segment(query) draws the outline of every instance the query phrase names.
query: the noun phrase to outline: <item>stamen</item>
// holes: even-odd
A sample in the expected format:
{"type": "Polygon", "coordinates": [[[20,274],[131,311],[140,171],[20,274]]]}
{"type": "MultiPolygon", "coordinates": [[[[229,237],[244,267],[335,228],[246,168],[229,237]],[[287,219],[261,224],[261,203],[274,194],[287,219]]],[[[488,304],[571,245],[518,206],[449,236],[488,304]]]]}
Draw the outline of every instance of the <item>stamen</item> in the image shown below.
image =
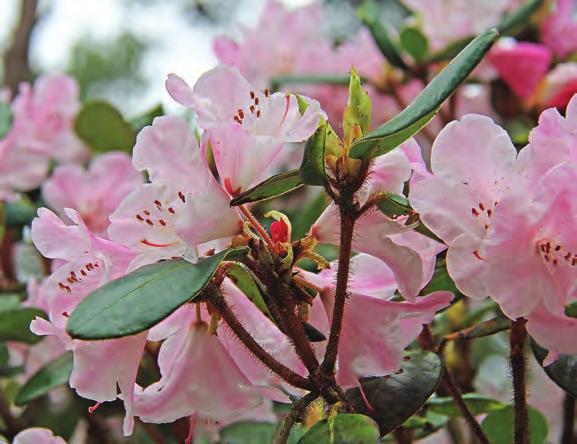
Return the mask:
{"type": "Polygon", "coordinates": [[[166,222],[164,220],[160,219],[159,218],[159,222],[161,226],[166,226],[166,222]]]}
{"type": "Polygon", "coordinates": [[[178,193],[179,198],[181,199],[184,204],[185,201],[185,196],[180,190],[178,193]]]}
{"type": "Polygon", "coordinates": [[[170,243],[166,243],[162,244],[156,243],[151,242],[146,239],[142,239],[144,240],[141,240],[141,243],[148,246],[160,248],[164,248],[176,245],[179,243],[177,241],[170,243]]]}
{"type": "Polygon", "coordinates": [[[269,95],[270,93],[268,88],[267,87],[264,91],[264,93],[265,97],[269,97],[269,95]]]}
{"type": "Polygon", "coordinates": [[[485,208],[483,204],[484,203],[479,203],[479,207],[483,212],[485,209],[485,208]]]}
{"type": "Polygon", "coordinates": [[[154,224],[150,219],[146,219],[146,223],[151,226],[155,225],[154,224]]]}
{"type": "Polygon", "coordinates": [[[251,89],[250,94],[251,99],[254,99],[255,97],[255,95],[254,90],[253,92],[251,89]]]}
{"type": "Polygon", "coordinates": [[[137,214],[139,215],[136,215],[136,219],[140,221],[144,221],[144,219],[141,215],[137,214]]]}
{"type": "Polygon", "coordinates": [[[476,217],[478,217],[480,213],[478,211],[476,208],[472,208],[472,214],[476,217]]]}
{"type": "Polygon", "coordinates": [[[101,404],[102,403],[98,402],[92,406],[88,407],[88,412],[90,413],[94,413],[94,412],[101,404]]]}
{"type": "Polygon", "coordinates": [[[175,210],[171,207],[169,207],[168,210],[170,213],[175,214],[175,210]]]}

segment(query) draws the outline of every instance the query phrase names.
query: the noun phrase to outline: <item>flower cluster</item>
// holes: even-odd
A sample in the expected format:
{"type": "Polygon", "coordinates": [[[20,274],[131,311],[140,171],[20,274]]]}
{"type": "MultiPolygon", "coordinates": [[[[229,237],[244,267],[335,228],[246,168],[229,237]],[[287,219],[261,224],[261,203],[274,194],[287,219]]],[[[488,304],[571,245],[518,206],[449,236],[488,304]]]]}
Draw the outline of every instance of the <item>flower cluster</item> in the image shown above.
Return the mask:
{"type": "MultiPolygon", "coordinates": [[[[280,403],[294,407],[276,432],[275,443],[286,443],[296,422],[316,421],[305,436],[335,435],[347,443],[351,420],[376,439],[392,431],[430,432],[432,420],[448,422],[456,404],[479,442],[489,442],[491,415],[509,407],[493,399],[481,428],[461,396],[460,388],[471,392],[475,384],[466,341],[509,331],[517,443],[527,437],[524,352],[527,334],[534,340],[534,353],[550,378],[565,390],[577,347],[572,337],[577,331],[577,190],[577,106],[575,66],[567,58],[577,47],[558,35],[574,33],[573,2],[560,0],[541,12],[519,0],[430,2],[405,0],[401,25],[391,30],[361,12],[365,26],[337,46],[320,26],[327,12],[319,4],[293,10],[270,1],[256,28],[245,30],[239,42],[223,36],[214,41],[220,63],[189,86],[183,78],[169,73],[164,86],[171,98],[193,117],[194,125],[179,115],[159,115],[137,130],[122,120],[132,152],[111,151],[91,156],[92,138],[83,133],[76,81],[61,74],[39,78],[33,86],[25,84],[9,105],[14,122],[0,144],[0,199],[10,213],[20,197],[41,201],[21,241],[16,230],[6,233],[3,248],[14,263],[28,236],[44,260],[36,276],[26,282],[2,263],[0,290],[25,283],[29,298],[17,308],[34,335],[10,347],[10,355],[24,355],[23,370],[31,381],[62,359],[70,357],[69,374],[62,373],[77,396],[91,401],[88,415],[97,414],[103,402],[124,407],[123,435],[132,435],[138,422],[160,424],[188,420],[187,444],[193,442],[199,428],[208,433],[242,421],[276,422],[280,403]],[[518,22],[521,13],[540,18],[526,40],[500,36],[488,26],[518,22]],[[469,44],[447,65],[440,53],[460,40],[469,44]],[[348,89],[328,78],[329,73],[346,75],[348,89]],[[472,73],[475,83],[458,86],[472,73]],[[463,382],[451,376],[463,368],[463,382]]],[[[9,410],[1,413],[16,444],[65,442],[49,430],[13,425],[9,410]]],[[[15,402],[24,404],[39,397],[24,384],[15,402]]]]}

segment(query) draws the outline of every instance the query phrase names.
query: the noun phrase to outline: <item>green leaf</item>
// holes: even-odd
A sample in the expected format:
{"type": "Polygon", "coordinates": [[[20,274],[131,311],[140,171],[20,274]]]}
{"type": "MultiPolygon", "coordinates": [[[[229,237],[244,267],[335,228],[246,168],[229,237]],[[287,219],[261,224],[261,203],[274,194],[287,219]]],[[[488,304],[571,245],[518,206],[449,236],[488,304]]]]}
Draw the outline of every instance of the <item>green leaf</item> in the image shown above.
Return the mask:
{"type": "Polygon", "coordinates": [[[319,192],[316,196],[308,202],[306,207],[298,209],[289,216],[292,223],[292,236],[293,240],[297,240],[305,236],[312,226],[328,205],[328,200],[327,195],[323,192],[319,192]]]}
{"type": "Polygon", "coordinates": [[[545,0],[530,0],[512,12],[507,13],[497,28],[500,33],[504,35],[515,35],[521,30],[527,27],[533,14],[537,12],[545,2],[545,0]]]}
{"type": "Polygon", "coordinates": [[[220,431],[220,441],[229,444],[268,444],[272,442],[275,432],[277,426],[273,423],[247,421],[242,421],[227,426],[220,431]]]}
{"type": "Polygon", "coordinates": [[[577,318],[577,302],[573,302],[565,307],[565,314],[570,317],[575,318],[577,318]]]}
{"type": "Polygon", "coordinates": [[[322,117],[319,126],[313,135],[307,140],[301,165],[299,171],[300,179],[303,184],[309,185],[324,186],[327,182],[325,167],[325,142],[327,127],[327,123],[322,117]]]}
{"type": "MultiPolygon", "coordinates": [[[[561,354],[554,362],[544,367],[543,367],[546,373],[552,381],[568,393],[577,398],[577,355],[569,355],[561,354]]],[[[541,367],[548,353],[548,351],[540,346],[534,341],[531,341],[534,354],[541,367]]]]}
{"type": "Polygon", "coordinates": [[[13,118],[13,114],[9,104],[4,102],[0,102],[0,139],[3,139],[9,132],[12,126],[13,118]]]}
{"type": "MultiPolygon", "coordinates": [[[[506,406],[499,401],[492,399],[476,393],[467,393],[462,395],[468,408],[474,416],[491,412],[502,409],[506,406]]],[[[438,414],[453,417],[460,417],[462,414],[459,408],[456,404],[453,398],[448,397],[446,398],[432,398],[427,404],[427,409],[438,414]]]]}
{"type": "Polygon", "coordinates": [[[197,263],[193,264],[182,259],[169,260],[145,266],[136,270],[97,289],[80,302],[69,318],[66,331],[74,338],[89,340],[117,338],[136,334],[154,326],[184,304],[193,300],[205,288],[221,263],[227,256],[244,250],[238,249],[223,251],[213,256],[200,258],[197,263]]]}
{"type": "Polygon", "coordinates": [[[407,71],[408,67],[402,58],[397,48],[391,39],[385,24],[379,20],[379,13],[377,4],[373,1],[369,1],[359,8],[358,15],[361,21],[369,30],[374,40],[384,57],[395,67],[407,71]]]}
{"type": "Polygon", "coordinates": [[[392,193],[384,192],[379,198],[377,202],[377,206],[382,213],[391,218],[395,218],[402,215],[412,214],[413,210],[407,198],[401,195],[397,195],[392,193]]]}
{"type": "Polygon", "coordinates": [[[73,357],[71,352],[67,352],[55,360],[49,363],[36,372],[22,387],[17,394],[15,404],[21,406],[37,398],[46,394],[53,389],[68,382],[73,369],[73,357]]]}
{"type": "Polygon", "coordinates": [[[432,279],[422,291],[422,294],[428,294],[437,291],[448,291],[452,292],[457,295],[458,291],[455,284],[449,275],[446,266],[446,261],[443,259],[438,259],[436,264],[434,273],[432,279]]]}
{"type": "Polygon", "coordinates": [[[353,388],[346,391],[346,397],[350,401],[356,412],[364,414],[371,417],[378,423],[381,436],[385,435],[401,425],[424,405],[436,389],[441,379],[442,369],[441,359],[436,354],[429,352],[409,352],[406,356],[401,369],[393,374],[382,377],[376,377],[364,378],[359,381],[369,404],[371,408],[367,406],[359,388],[353,388]]]}
{"type": "MultiPolygon", "coordinates": [[[[505,408],[489,413],[482,422],[481,427],[491,444],[510,444],[514,442],[514,410],[512,406],[507,406],[505,408]]],[[[548,427],[546,418],[540,412],[530,406],[528,409],[529,435],[529,440],[530,444],[544,444],[548,433],[548,427]]]]}
{"type": "Polygon", "coordinates": [[[360,139],[363,135],[367,134],[371,118],[371,102],[367,94],[362,88],[360,79],[354,68],[352,67],[349,88],[349,96],[347,105],[343,114],[343,127],[344,139],[346,146],[350,146],[355,140],[360,139]]]}
{"type": "Polygon", "coordinates": [[[257,278],[243,265],[238,263],[234,263],[229,267],[227,269],[226,274],[235,285],[254,303],[256,307],[268,317],[271,318],[269,311],[263,298],[260,290],[256,283],[257,278]]]}
{"type": "Polygon", "coordinates": [[[468,76],[483,58],[499,35],[495,29],[491,29],[478,36],[434,78],[412,103],[399,114],[355,143],[351,148],[350,155],[355,158],[369,158],[379,156],[388,152],[416,133],[427,123],[431,120],[442,104],[468,76]]]}
{"type": "Polygon", "coordinates": [[[298,444],[374,444],[379,440],[379,433],[377,425],[372,419],[364,415],[356,414],[339,414],[330,418],[318,422],[309,429],[298,442],[298,444]]]}
{"type": "Polygon", "coordinates": [[[299,168],[287,172],[281,173],[271,177],[250,189],[242,193],[231,200],[231,206],[236,206],[248,203],[266,200],[278,197],[296,189],[302,185],[299,168]]]}
{"type": "Polygon", "coordinates": [[[134,131],[137,133],[145,127],[151,125],[154,119],[155,118],[164,115],[164,109],[162,104],[158,104],[140,115],[135,117],[130,120],[130,124],[134,131]]]}
{"type": "Polygon", "coordinates": [[[417,61],[422,61],[427,56],[428,50],[428,40],[420,30],[414,27],[404,27],[400,34],[400,42],[403,48],[417,61]]]}
{"type": "Polygon", "coordinates": [[[38,317],[47,318],[46,313],[42,310],[36,308],[26,307],[16,309],[8,310],[0,312],[0,341],[5,341],[5,340],[21,342],[29,344],[33,344],[39,342],[43,337],[38,336],[31,332],[29,328],[31,321],[38,317]]]}
{"type": "Polygon", "coordinates": [[[135,132],[131,126],[125,120],[118,110],[108,103],[101,101],[94,101],[85,104],[76,117],[75,126],[75,130],[77,134],[94,152],[99,153],[110,151],[121,151],[130,152],[135,142],[135,132]]]}
{"type": "Polygon", "coordinates": [[[6,226],[29,225],[36,216],[37,214],[37,206],[26,197],[23,197],[17,201],[7,202],[5,204],[5,210],[6,226]]]}

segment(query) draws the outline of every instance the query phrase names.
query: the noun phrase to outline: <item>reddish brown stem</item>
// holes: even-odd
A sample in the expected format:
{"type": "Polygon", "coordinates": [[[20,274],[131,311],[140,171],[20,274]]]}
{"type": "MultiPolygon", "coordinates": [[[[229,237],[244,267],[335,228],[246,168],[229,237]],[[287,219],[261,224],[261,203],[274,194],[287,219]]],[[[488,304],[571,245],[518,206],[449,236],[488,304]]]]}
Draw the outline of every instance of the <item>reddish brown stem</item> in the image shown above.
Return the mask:
{"type": "Polygon", "coordinates": [[[218,288],[214,288],[210,290],[211,296],[210,300],[213,306],[228,326],[250,352],[281,378],[293,386],[307,390],[311,390],[313,387],[309,380],[299,375],[278,361],[263,349],[261,345],[257,343],[251,335],[238,320],[226,302],[218,288]]]}
{"type": "MultiPolygon", "coordinates": [[[[335,301],[333,311],[330,333],[327,345],[324,359],[321,365],[322,370],[326,373],[333,373],[337,357],[346,300],[352,250],[352,243],[355,221],[355,216],[349,213],[346,205],[340,205],[340,246],[337,276],[337,283],[335,293],[335,301]]],[[[352,197],[348,201],[352,201],[352,197]]]]}
{"type": "Polygon", "coordinates": [[[265,242],[268,246],[272,247],[273,245],[272,240],[266,231],[259,222],[252,214],[248,208],[244,205],[239,205],[238,207],[241,212],[250,224],[257,232],[259,235],[265,242]]]}
{"type": "Polygon", "coordinates": [[[512,323],[510,335],[510,361],[513,379],[514,403],[515,414],[514,429],[514,444],[529,444],[529,433],[528,414],[526,398],[526,374],[524,348],[527,335],[525,327],[526,319],[520,317],[512,323]]]}

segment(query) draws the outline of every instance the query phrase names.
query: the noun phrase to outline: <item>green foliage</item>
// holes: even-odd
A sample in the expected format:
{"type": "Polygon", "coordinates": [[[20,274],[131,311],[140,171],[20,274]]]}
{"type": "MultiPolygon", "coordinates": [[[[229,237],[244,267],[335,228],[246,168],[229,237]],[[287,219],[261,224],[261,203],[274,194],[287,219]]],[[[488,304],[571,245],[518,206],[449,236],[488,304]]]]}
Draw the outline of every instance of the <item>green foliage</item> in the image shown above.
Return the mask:
{"type": "Polygon", "coordinates": [[[448,273],[446,266],[446,261],[443,259],[437,259],[433,276],[431,280],[427,285],[422,291],[422,294],[428,294],[432,292],[439,291],[449,291],[457,295],[459,292],[454,282],[448,273]]]}
{"type": "Polygon", "coordinates": [[[302,186],[300,173],[300,169],[290,170],[290,171],[278,174],[269,178],[237,196],[231,200],[231,206],[236,206],[248,203],[267,200],[278,197],[294,190],[302,186]]]}
{"type": "MultiPolygon", "coordinates": [[[[488,414],[482,422],[481,427],[489,440],[493,444],[511,444],[514,440],[514,409],[511,405],[502,409],[494,411],[488,414]]],[[[548,428],[547,421],[541,413],[530,406],[528,410],[529,428],[529,440],[530,444],[545,444],[548,432],[548,428]]]]}
{"type": "Polygon", "coordinates": [[[353,388],[346,391],[346,397],[350,401],[356,412],[364,414],[374,419],[379,426],[381,436],[385,435],[400,426],[423,406],[436,389],[440,381],[442,373],[442,366],[441,359],[436,354],[429,352],[410,352],[406,356],[401,369],[393,374],[381,377],[362,378],[360,382],[366,398],[371,408],[367,406],[359,388],[353,388]]]}
{"type": "Polygon", "coordinates": [[[374,444],[378,441],[379,435],[377,424],[370,418],[366,416],[358,414],[339,414],[318,422],[307,431],[297,443],[302,444],[374,444]]]}
{"type": "Polygon", "coordinates": [[[98,41],[88,36],[82,38],[72,47],[68,71],[78,81],[83,98],[103,97],[116,98],[125,98],[140,92],[146,87],[147,82],[140,65],[147,47],[147,43],[135,35],[128,32],[124,32],[114,39],[106,41],[98,41]]]}
{"type": "Polygon", "coordinates": [[[424,60],[428,54],[428,40],[418,28],[414,27],[406,27],[402,29],[399,37],[401,45],[410,56],[415,60],[419,62],[424,60]]]}
{"type": "Polygon", "coordinates": [[[492,29],[478,36],[434,78],[409,106],[396,116],[355,143],[351,148],[350,155],[354,158],[371,158],[385,154],[412,136],[431,120],[442,104],[457,88],[480,62],[498,37],[498,32],[492,29]]]}
{"type": "Polygon", "coordinates": [[[2,311],[0,313],[0,341],[12,341],[21,342],[29,344],[34,344],[42,340],[42,337],[36,335],[30,331],[29,326],[31,321],[38,317],[46,319],[47,315],[44,311],[37,308],[26,307],[24,308],[18,308],[2,311]]]}
{"type": "Polygon", "coordinates": [[[384,57],[395,67],[406,71],[408,68],[401,56],[397,47],[393,42],[390,36],[386,24],[381,21],[379,17],[379,10],[375,1],[367,1],[359,8],[358,13],[359,18],[368,29],[384,57]]]}
{"type": "MultiPolygon", "coordinates": [[[[488,413],[502,409],[506,406],[503,403],[476,393],[467,393],[462,395],[468,408],[474,416],[488,413]]],[[[447,397],[449,398],[432,398],[427,404],[427,410],[435,413],[451,417],[460,417],[462,414],[459,408],[456,404],[453,398],[447,397]]]]}
{"type": "Polygon", "coordinates": [[[129,123],[133,130],[137,133],[142,129],[147,126],[152,125],[154,118],[164,115],[164,109],[162,104],[158,104],[145,112],[131,119],[129,123]]]}
{"type": "Polygon", "coordinates": [[[227,256],[231,257],[244,251],[243,249],[223,251],[213,256],[200,258],[197,263],[193,264],[182,259],[169,260],[142,267],[129,274],[102,286],[82,300],[70,316],[67,326],[68,333],[74,338],[91,340],[98,339],[107,339],[132,335],[143,331],[157,324],[185,303],[192,301],[205,288],[220,264],[227,256]]]}
{"type": "Polygon", "coordinates": [[[121,113],[109,103],[101,101],[93,101],[85,104],[76,117],[75,126],[75,130],[80,139],[84,141],[95,153],[100,153],[110,151],[121,151],[130,152],[135,143],[136,133],[128,122],[126,122],[121,113]]]}
{"type": "Polygon", "coordinates": [[[497,28],[502,35],[514,35],[526,27],[533,15],[545,4],[545,0],[529,0],[521,6],[513,11],[505,15],[502,21],[497,28]]]}
{"type": "Polygon", "coordinates": [[[328,125],[326,121],[322,117],[319,126],[311,138],[309,138],[306,144],[302,161],[299,171],[301,181],[303,184],[310,185],[324,186],[327,182],[325,167],[325,145],[326,133],[328,125]]]}
{"type": "Polygon", "coordinates": [[[230,279],[255,305],[259,310],[270,318],[270,314],[257,283],[258,281],[256,277],[243,265],[238,263],[234,263],[229,267],[227,269],[226,274],[230,279]]]}
{"type": "MultiPolygon", "coordinates": [[[[277,426],[276,424],[264,422],[242,421],[227,426],[220,430],[220,442],[228,444],[270,444],[273,440],[277,426]]],[[[302,427],[295,427],[292,431],[287,444],[296,444],[298,440],[304,433],[302,427]]]]}
{"type": "Polygon", "coordinates": [[[4,203],[6,226],[12,226],[29,225],[36,216],[37,212],[37,205],[31,201],[26,197],[22,197],[21,199],[4,203]]]}
{"type": "Polygon", "coordinates": [[[13,116],[11,109],[9,104],[4,102],[0,102],[0,140],[4,138],[9,132],[12,126],[13,116]]]}
{"type": "Polygon", "coordinates": [[[71,352],[67,352],[55,360],[47,364],[39,370],[22,386],[17,395],[15,401],[16,405],[21,406],[46,394],[53,389],[67,383],[71,374],[73,367],[73,357],[71,352]]]}
{"type": "Polygon", "coordinates": [[[306,235],[312,226],[328,205],[328,198],[324,192],[319,192],[314,198],[309,201],[306,207],[289,215],[292,223],[292,236],[293,240],[299,239],[306,235]]]}
{"type": "Polygon", "coordinates": [[[281,86],[286,85],[313,84],[318,84],[339,85],[346,86],[349,82],[349,76],[337,74],[304,74],[302,75],[297,74],[293,75],[283,75],[274,77],[269,81],[272,91],[279,90],[281,86]]]}

